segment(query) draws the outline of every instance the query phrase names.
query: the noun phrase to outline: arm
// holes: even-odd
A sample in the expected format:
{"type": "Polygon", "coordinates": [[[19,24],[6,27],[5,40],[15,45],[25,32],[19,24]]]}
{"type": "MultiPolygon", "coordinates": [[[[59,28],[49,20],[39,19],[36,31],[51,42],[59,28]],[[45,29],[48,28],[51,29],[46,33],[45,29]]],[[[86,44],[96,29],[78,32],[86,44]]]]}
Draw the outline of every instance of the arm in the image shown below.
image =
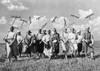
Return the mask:
{"type": "Polygon", "coordinates": [[[31,41],[29,45],[30,47],[32,45],[33,41],[33,37],[31,35],[30,41],[31,41]]]}
{"type": "Polygon", "coordinates": [[[46,39],[46,37],[43,37],[42,40],[45,44],[47,44],[46,39]]]}
{"type": "Polygon", "coordinates": [[[11,43],[10,42],[10,46],[11,46],[17,37],[17,34],[14,34],[13,37],[13,39],[11,43]]]}
{"type": "Polygon", "coordinates": [[[92,45],[94,45],[94,38],[92,34],[91,37],[92,45]]]}
{"type": "Polygon", "coordinates": [[[9,32],[7,34],[3,39],[5,42],[8,42],[9,38],[8,40],[8,36],[9,32]]]}
{"type": "Polygon", "coordinates": [[[60,36],[58,32],[58,41],[60,41],[60,36]]]}

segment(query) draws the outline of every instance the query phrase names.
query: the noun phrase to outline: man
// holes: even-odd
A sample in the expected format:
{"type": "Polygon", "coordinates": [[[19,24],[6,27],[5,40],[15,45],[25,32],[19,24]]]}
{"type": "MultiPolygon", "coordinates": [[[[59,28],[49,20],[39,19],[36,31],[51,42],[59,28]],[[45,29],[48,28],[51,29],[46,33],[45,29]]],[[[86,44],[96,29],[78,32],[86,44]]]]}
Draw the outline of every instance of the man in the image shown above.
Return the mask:
{"type": "Polygon", "coordinates": [[[31,39],[32,35],[30,34],[32,33],[29,29],[28,32],[26,34],[25,40],[27,47],[26,52],[28,56],[28,53],[30,58],[31,56],[31,49],[30,45],[31,43],[31,39]]]}
{"type": "Polygon", "coordinates": [[[53,34],[51,39],[52,43],[52,52],[54,57],[58,57],[57,56],[59,52],[59,45],[60,37],[58,32],[57,34],[57,31],[54,27],[53,32],[54,30],[54,34],[53,34]]]}
{"type": "Polygon", "coordinates": [[[92,54],[91,58],[93,58],[94,53],[93,46],[94,42],[93,35],[91,35],[90,28],[89,26],[88,29],[87,27],[83,37],[84,38],[83,43],[83,48],[86,56],[87,56],[88,48],[89,46],[91,49],[91,54],[92,54]]]}
{"type": "Polygon", "coordinates": [[[9,60],[10,63],[11,61],[11,57],[13,57],[14,55],[16,61],[17,59],[17,43],[16,36],[14,31],[14,27],[12,25],[10,29],[10,30],[5,39],[6,43],[6,47],[7,57],[9,60]]]}
{"type": "Polygon", "coordinates": [[[50,60],[52,54],[51,41],[51,31],[49,29],[48,32],[45,36],[43,36],[42,40],[44,43],[44,54],[49,57],[50,60]]]}
{"type": "Polygon", "coordinates": [[[18,46],[19,56],[21,57],[22,50],[23,44],[22,42],[23,40],[21,33],[21,31],[18,31],[17,38],[18,46]]]}

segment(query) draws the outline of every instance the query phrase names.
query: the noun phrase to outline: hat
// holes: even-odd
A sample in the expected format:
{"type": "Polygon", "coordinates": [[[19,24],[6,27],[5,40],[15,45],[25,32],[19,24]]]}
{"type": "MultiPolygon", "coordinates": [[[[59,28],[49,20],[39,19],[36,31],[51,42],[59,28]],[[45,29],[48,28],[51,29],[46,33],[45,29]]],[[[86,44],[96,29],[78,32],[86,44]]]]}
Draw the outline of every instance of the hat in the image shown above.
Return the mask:
{"type": "Polygon", "coordinates": [[[14,30],[14,26],[12,26],[11,25],[10,30],[14,30]]]}

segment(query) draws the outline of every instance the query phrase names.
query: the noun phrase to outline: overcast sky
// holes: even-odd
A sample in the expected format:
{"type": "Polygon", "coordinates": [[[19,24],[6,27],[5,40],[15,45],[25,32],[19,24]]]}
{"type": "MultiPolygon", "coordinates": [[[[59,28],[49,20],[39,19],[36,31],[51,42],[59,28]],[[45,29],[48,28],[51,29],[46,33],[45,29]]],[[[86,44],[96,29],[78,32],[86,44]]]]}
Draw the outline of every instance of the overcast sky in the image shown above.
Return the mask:
{"type": "MultiPolygon", "coordinates": [[[[10,17],[13,15],[21,16],[23,18],[27,20],[28,20],[29,15],[30,16],[33,17],[34,15],[45,16],[49,19],[55,16],[61,17],[63,16],[69,19],[70,21],[75,22],[77,23],[75,24],[79,24],[83,25],[81,24],[91,23],[93,24],[93,28],[91,28],[95,30],[93,30],[93,34],[95,38],[95,40],[100,40],[100,36],[99,38],[100,34],[99,30],[100,28],[100,0],[0,0],[0,42],[3,42],[3,40],[2,40],[6,33],[7,33],[10,26],[10,24],[12,20],[10,17]],[[90,21],[88,19],[86,20],[78,20],[76,19],[71,17],[70,15],[73,14],[77,16],[80,16],[79,12],[81,12],[78,10],[81,10],[85,12],[86,10],[87,12],[91,9],[92,10],[94,14],[90,21]]],[[[48,25],[47,28],[50,28],[48,25]]]]}

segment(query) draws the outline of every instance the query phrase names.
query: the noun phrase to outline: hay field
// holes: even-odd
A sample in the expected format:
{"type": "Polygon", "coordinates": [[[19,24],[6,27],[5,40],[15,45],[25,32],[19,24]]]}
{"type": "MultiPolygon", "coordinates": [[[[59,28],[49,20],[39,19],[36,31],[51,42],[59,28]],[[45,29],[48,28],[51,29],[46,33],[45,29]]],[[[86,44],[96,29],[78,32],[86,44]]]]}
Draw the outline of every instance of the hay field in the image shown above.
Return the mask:
{"type": "Polygon", "coordinates": [[[100,42],[95,42],[94,51],[95,49],[95,60],[93,60],[89,58],[84,58],[86,57],[81,58],[77,57],[78,58],[68,58],[68,60],[60,58],[56,59],[48,60],[48,58],[35,59],[33,58],[30,59],[26,57],[26,58],[25,60],[21,60],[17,61],[14,62],[10,65],[6,63],[5,62],[6,55],[4,54],[6,54],[5,50],[5,46],[4,44],[0,44],[0,71],[100,71],[100,42]]]}

